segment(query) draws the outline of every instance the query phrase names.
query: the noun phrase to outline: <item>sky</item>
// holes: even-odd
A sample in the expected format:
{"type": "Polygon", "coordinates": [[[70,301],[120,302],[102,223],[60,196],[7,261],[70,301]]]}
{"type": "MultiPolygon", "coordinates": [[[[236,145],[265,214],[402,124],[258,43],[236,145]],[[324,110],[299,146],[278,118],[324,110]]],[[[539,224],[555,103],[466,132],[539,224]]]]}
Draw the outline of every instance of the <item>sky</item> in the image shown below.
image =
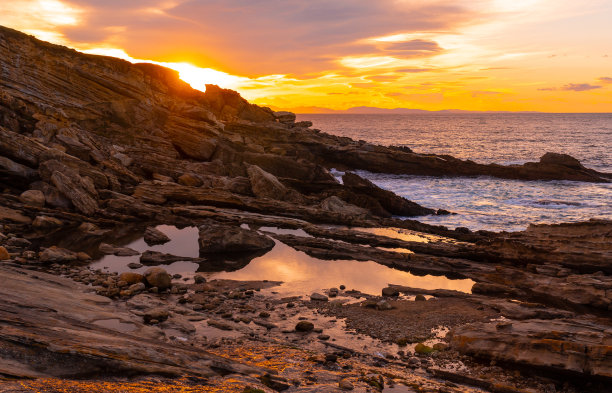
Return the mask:
{"type": "Polygon", "coordinates": [[[90,53],[117,56],[133,62],[150,61],[178,70],[181,77],[195,88],[205,90],[205,84],[212,83],[239,91],[243,97],[257,104],[303,113],[320,112],[324,108],[341,110],[359,106],[437,110],[448,109],[561,112],[612,112],[612,0],[235,0],[1,0],[0,5],[0,24],[26,32],[39,38],[90,53]]]}

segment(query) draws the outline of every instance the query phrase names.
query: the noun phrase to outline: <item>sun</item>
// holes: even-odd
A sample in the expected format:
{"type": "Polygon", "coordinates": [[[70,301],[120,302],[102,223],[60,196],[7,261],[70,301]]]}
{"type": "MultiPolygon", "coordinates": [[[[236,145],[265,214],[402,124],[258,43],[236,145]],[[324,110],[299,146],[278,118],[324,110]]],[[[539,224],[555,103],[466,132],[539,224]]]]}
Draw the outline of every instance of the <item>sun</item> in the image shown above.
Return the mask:
{"type": "Polygon", "coordinates": [[[155,64],[175,70],[179,72],[179,77],[193,88],[202,91],[206,91],[206,84],[214,84],[224,88],[236,90],[240,87],[251,82],[249,78],[232,75],[227,73],[209,68],[203,68],[184,62],[179,63],[173,62],[160,62],[133,58],[122,49],[108,48],[95,48],[82,51],[85,53],[99,55],[116,57],[134,63],[146,63],[155,64]]]}

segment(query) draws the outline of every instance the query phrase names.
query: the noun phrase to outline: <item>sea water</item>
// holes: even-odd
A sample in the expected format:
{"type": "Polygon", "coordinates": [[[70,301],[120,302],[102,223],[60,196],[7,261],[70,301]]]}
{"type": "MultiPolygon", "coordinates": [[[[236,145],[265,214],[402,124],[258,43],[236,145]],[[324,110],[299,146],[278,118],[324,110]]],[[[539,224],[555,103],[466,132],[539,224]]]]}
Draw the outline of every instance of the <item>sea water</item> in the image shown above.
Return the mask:
{"type": "MultiPolygon", "coordinates": [[[[397,115],[316,114],[299,115],[298,120],[311,120],[315,127],[325,132],[377,144],[406,146],[418,153],[448,154],[461,159],[469,159],[479,163],[518,164],[537,160],[547,152],[565,153],[577,158],[587,167],[604,172],[612,172],[612,114],[476,113],[433,113],[397,115]]],[[[360,174],[382,187],[428,207],[445,209],[458,214],[447,216],[426,216],[417,218],[423,222],[451,227],[467,227],[473,230],[514,231],[522,230],[532,223],[551,223],[584,221],[593,218],[612,219],[612,183],[603,184],[563,181],[525,181],[498,179],[487,177],[461,178],[376,174],[361,171],[360,174]]]]}

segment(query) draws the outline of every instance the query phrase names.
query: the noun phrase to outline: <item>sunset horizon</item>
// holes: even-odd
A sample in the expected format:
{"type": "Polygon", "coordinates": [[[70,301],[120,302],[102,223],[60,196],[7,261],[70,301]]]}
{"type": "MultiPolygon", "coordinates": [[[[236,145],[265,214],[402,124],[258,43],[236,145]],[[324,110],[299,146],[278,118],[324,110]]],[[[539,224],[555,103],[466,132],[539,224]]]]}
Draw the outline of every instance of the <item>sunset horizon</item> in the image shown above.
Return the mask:
{"type": "Polygon", "coordinates": [[[383,1],[375,3],[360,1],[330,4],[316,2],[307,6],[294,1],[281,7],[265,1],[248,5],[238,2],[196,1],[108,2],[103,5],[87,0],[19,0],[0,4],[0,24],[31,34],[42,40],[60,44],[88,53],[112,56],[135,62],[153,62],[179,71],[182,79],[201,91],[207,82],[235,90],[254,104],[303,113],[318,113],[316,108],[335,111],[364,106],[388,109],[404,108],[434,111],[445,110],[568,113],[612,113],[612,54],[606,44],[612,40],[612,32],[605,28],[612,6],[609,2],[595,0],[580,4],[539,0],[472,2],[470,6],[454,1],[383,1]]]}

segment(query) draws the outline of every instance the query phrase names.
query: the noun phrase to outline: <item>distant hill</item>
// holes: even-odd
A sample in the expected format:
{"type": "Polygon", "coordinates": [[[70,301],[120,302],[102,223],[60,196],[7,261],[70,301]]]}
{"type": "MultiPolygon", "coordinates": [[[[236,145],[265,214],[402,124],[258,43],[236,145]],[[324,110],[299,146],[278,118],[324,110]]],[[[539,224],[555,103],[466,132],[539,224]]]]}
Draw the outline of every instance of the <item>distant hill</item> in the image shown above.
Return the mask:
{"type": "Polygon", "coordinates": [[[271,107],[275,110],[288,110],[300,114],[392,114],[433,114],[456,113],[529,113],[541,113],[534,111],[474,111],[455,109],[449,109],[436,111],[432,111],[420,109],[402,108],[383,108],[364,106],[354,107],[344,110],[336,110],[322,107],[310,106],[303,106],[305,107],[285,108],[281,108],[271,107]]]}

